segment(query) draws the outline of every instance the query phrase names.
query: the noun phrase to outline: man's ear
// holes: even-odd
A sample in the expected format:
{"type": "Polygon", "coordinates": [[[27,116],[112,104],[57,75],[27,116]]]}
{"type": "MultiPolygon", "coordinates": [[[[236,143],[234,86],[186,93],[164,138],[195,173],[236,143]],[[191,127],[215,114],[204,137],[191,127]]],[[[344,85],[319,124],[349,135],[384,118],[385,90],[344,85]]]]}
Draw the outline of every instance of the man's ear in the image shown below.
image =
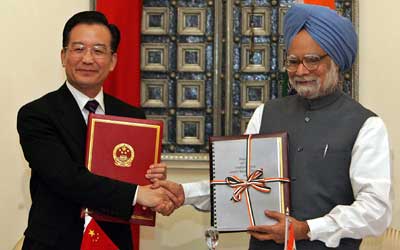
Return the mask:
{"type": "Polygon", "coordinates": [[[117,64],[117,53],[113,53],[112,56],[111,60],[112,60],[110,67],[110,71],[113,71],[117,64]]]}
{"type": "Polygon", "coordinates": [[[61,60],[63,68],[64,66],[65,68],[66,53],[65,49],[62,49],[60,53],[61,60]]]}

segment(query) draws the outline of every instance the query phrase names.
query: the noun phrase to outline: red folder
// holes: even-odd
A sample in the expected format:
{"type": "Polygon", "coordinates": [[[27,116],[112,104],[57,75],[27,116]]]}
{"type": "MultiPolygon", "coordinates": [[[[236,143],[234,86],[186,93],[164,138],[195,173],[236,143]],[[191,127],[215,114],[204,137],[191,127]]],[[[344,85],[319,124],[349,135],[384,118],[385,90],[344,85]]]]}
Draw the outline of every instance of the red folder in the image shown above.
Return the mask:
{"type": "MultiPolygon", "coordinates": [[[[145,178],[145,174],[151,164],[160,162],[162,133],[163,129],[163,125],[162,121],[138,119],[106,115],[90,114],[88,122],[86,153],[86,167],[93,173],[99,175],[126,182],[142,185],[150,184],[150,181],[145,178]]],[[[128,222],[124,220],[99,213],[90,209],[88,214],[97,220],[109,221],[119,223],[129,223],[153,226],[155,225],[155,213],[149,209],[143,210],[141,205],[134,206],[134,213],[128,222]]]]}

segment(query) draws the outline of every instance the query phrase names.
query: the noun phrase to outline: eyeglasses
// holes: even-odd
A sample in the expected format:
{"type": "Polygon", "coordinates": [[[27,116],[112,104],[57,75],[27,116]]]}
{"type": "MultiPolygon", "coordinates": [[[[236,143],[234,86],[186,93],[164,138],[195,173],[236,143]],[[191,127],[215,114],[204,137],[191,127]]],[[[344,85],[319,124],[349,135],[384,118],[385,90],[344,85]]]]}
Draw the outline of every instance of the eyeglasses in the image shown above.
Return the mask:
{"type": "Polygon", "coordinates": [[[322,59],[328,55],[329,54],[322,55],[322,56],[315,54],[307,54],[309,55],[304,55],[303,59],[301,60],[297,57],[293,55],[290,55],[286,58],[285,63],[286,70],[289,72],[296,72],[301,62],[307,69],[307,70],[312,71],[317,69],[322,59]]]}
{"type": "Polygon", "coordinates": [[[106,46],[102,45],[99,45],[87,46],[83,44],[79,43],[73,43],[72,45],[68,47],[63,48],[70,51],[71,56],[78,58],[82,58],[87,52],[89,48],[90,52],[90,53],[93,58],[98,59],[102,59],[106,58],[109,52],[106,46]]]}

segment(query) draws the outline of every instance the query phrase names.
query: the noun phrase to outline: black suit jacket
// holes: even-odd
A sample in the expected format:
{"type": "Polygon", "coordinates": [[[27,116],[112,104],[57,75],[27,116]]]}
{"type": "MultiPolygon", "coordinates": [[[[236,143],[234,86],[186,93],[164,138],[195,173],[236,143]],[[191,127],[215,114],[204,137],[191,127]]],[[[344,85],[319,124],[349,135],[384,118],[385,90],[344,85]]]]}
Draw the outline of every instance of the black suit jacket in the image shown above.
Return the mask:
{"type": "MultiPolygon", "coordinates": [[[[32,204],[29,214],[28,225],[24,235],[29,239],[57,249],[80,250],[84,222],[79,215],[82,207],[94,208],[110,215],[128,219],[132,212],[132,204],[137,186],[90,174],[84,164],[85,159],[86,125],[81,112],[72,94],[64,83],[61,88],[23,106],[18,112],[17,127],[24,155],[32,170],[30,184],[32,204]]],[[[104,93],[105,114],[138,118],[145,118],[144,112],[104,93]]],[[[131,241],[129,226],[120,224],[101,223],[101,226],[121,250],[130,249],[131,241]]]]}

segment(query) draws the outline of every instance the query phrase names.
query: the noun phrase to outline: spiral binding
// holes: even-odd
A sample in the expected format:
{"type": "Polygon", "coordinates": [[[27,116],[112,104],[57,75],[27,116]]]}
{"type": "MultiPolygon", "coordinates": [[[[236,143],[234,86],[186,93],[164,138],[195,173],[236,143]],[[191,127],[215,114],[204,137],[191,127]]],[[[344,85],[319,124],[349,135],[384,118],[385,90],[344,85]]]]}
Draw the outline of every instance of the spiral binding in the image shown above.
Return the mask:
{"type": "MultiPolygon", "coordinates": [[[[213,205],[213,209],[211,221],[212,225],[213,226],[217,228],[217,213],[215,199],[216,201],[216,187],[215,185],[211,185],[212,197],[211,195],[212,199],[211,201],[213,205]]],[[[214,146],[214,142],[212,142],[210,143],[211,163],[210,173],[212,181],[213,180],[216,178],[215,175],[215,157],[214,146]]]]}

